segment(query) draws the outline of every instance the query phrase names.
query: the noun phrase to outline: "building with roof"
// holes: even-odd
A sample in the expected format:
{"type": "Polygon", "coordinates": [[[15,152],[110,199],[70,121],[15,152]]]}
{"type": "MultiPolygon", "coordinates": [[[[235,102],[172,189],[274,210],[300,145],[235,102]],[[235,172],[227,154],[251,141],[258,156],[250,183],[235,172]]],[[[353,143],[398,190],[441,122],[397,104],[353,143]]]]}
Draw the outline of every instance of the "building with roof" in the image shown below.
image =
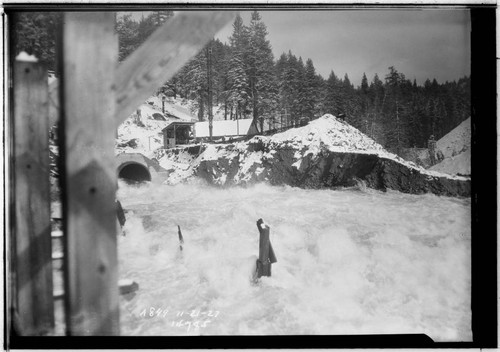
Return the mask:
{"type": "MultiPolygon", "coordinates": [[[[258,132],[254,124],[252,123],[253,119],[249,119],[229,120],[213,121],[212,136],[213,138],[232,137],[238,137],[249,136],[257,134],[258,132]]],[[[194,126],[194,135],[196,139],[203,138],[209,138],[209,121],[204,121],[202,122],[197,122],[194,126]]]]}
{"type": "MultiPolygon", "coordinates": [[[[164,149],[172,148],[178,145],[187,144],[192,141],[206,139],[210,138],[209,127],[209,121],[198,122],[176,121],[166,126],[162,131],[164,142],[164,149]]],[[[212,130],[212,139],[231,138],[235,139],[254,135],[258,133],[257,129],[253,123],[253,119],[241,119],[237,120],[229,120],[213,121],[212,130]]]]}
{"type": "Polygon", "coordinates": [[[172,148],[178,145],[187,144],[193,139],[192,129],[196,122],[184,121],[176,121],[172,122],[164,128],[162,130],[164,145],[165,149],[172,148]]]}

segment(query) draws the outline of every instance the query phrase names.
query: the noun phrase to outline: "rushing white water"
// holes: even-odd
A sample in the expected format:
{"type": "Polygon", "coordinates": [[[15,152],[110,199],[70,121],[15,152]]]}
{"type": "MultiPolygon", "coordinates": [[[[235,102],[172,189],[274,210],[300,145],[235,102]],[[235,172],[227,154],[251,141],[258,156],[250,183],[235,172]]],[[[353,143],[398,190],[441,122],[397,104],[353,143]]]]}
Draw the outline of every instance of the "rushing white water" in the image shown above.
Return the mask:
{"type": "Polygon", "coordinates": [[[426,333],[436,341],[470,341],[472,337],[471,326],[470,199],[462,199],[354,189],[332,190],[306,190],[297,188],[260,185],[248,188],[220,189],[198,184],[169,186],[146,185],[138,188],[121,184],[118,196],[127,212],[126,235],[119,240],[120,277],[135,280],[141,287],[135,296],[121,299],[121,335],[234,335],[426,333]],[[250,279],[258,250],[259,237],[256,221],[262,217],[271,228],[271,241],[278,260],[272,267],[272,275],[253,284],[250,279]],[[179,249],[177,225],[181,227],[184,238],[183,251],[179,249]]]}

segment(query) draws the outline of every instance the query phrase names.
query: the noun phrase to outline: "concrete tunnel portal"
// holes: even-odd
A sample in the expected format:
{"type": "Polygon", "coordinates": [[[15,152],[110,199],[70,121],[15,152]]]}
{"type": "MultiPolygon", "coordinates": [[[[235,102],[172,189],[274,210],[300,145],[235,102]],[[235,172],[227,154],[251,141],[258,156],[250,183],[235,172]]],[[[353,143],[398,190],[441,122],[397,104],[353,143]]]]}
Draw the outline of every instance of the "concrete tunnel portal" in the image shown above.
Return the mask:
{"type": "Polygon", "coordinates": [[[123,180],[128,183],[137,183],[148,182],[161,183],[168,176],[169,172],[160,166],[158,162],[154,159],[149,158],[140,153],[122,153],[117,156],[117,174],[118,178],[123,180]]]}
{"type": "Polygon", "coordinates": [[[139,163],[132,162],[123,164],[119,167],[118,174],[118,178],[123,180],[128,183],[151,182],[152,178],[148,168],[139,163]]]}

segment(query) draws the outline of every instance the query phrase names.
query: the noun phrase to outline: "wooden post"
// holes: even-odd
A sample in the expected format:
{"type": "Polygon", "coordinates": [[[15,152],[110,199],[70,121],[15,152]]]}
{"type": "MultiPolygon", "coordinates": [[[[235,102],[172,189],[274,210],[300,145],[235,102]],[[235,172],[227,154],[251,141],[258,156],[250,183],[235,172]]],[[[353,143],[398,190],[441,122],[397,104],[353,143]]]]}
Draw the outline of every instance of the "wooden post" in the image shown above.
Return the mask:
{"type": "Polygon", "coordinates": [[[277,262],[269,237],[270,233],[270,227],[264,223],[262,219],[257,220],[257,227],[259,231],[260,235],[259,242],[259,258],[257,261],[257,277],[259,278],[262,276],[271,276],[271,264],[277,262]]]}
{"type": "Polygon", "coordinates": [[[65,255],[66,326],[68,335],[119,335],[118,277],[116,211],[115,202],[117,183],[114,150],[114,140],[116,131],[114,78],[118,51],[117,38],[114,33],[114,14],[110,12],[75,12],[66,14],[63,28],[62,59],[61,99],[63,132],[61,145],[62,169],[64,216],[63,226],[66,234],[65,255]]]}
{"type": "Polygon", "coordinates": [[[20,331],[15,332],[24,335],[43,335],[53,332],[54,318],[52,294],[53,290],[51,248],[50,214],[49,153],[48,87],[46,67],[38,63],[16,61],[14,65],[14,97],[12,129],[14,142],[13,147],[14,166],[13,171],[13,182],[14,188],[11,194],[14,198],[10,203],[15,205],[12,238],[12,262],[15,273],[12,302],[14,313],[18,318],[16,324],[20,331]]]}

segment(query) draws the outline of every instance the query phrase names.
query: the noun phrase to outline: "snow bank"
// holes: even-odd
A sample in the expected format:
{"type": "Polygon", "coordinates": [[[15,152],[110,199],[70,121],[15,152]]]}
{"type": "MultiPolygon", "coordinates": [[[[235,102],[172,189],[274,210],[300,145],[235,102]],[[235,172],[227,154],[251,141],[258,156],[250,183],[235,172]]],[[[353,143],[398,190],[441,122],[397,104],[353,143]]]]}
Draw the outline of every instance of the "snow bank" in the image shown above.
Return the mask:
{"type": "Polygon", "coordinates": [[[453,175],[457,174],[464,175],[471,175],[471,154],[470,150],[471,144],[471,122],[469,118],[439,140],[436,143],[436,152],[442,154],[444,158],[441,162],[429,168],[429,170],[440,172],[453,175]]]}
{"type": "Polygon", "coordinates": [[[337,120],[333,115],[327,114],[318,119],[314,120],[307,125],[302,127],[290,129],[284,132],[269,137],[270,143],[274,145],[281,144],[296,146],[300,148],[307,147],[309,153],[317,154],[321,147],[327,147],[330,151],[345,152],[363,152],[377,154],[383,156],[396,156],[385,151],[383,147],[354,127],[342,121],[337,120]]]}
{"type": "Polygon", "coordinates": [[[436,171],[438,172],[450,174],[471,175],[471,153],[470,149],[469,149],[455,156],[450,157],[445,159],[441,162],[431,167],[430,170],[436,171]]]}
{"type": "Polygon", "coordinates": [[[445,158],[450,158],[455,156],[469,149],[471,145],[471,119],[469,118],[464,121],[458,126],[440,139],[436,143],[436,149],[442,153],[445,158]]]}

